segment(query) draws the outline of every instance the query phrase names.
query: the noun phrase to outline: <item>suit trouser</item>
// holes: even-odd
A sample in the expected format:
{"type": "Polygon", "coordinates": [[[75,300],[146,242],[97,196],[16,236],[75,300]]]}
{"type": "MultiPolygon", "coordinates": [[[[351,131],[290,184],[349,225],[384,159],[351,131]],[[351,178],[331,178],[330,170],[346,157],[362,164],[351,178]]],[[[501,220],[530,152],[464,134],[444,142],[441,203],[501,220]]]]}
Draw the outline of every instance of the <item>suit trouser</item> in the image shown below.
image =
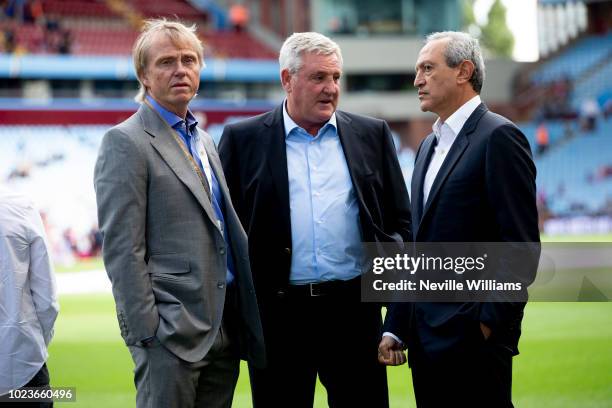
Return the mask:
{"type": "Polygon", "coordinates": [[[471,337],[465,345],[435,358],[427,355],[417,341],[409,347],[409,355],[416,401],[418,408],[441,408],[445,407],[462,408],[509,408],[513,407],[511,400],[512,374],[512,352],[504,346],[496,342],[494,335],[486,341],[476,324],[471,337]]]}
{"type": "Polygon", "coordinates": [[[349,407],[388,408],[388,393],[385,367],[377,363],[377,346],[380,339],[381,311],[378,304],[360,302],[360,288],[358,280],[345,291],[341,290],[330,294],[312,297],[308,293],[296,294],[289,290],[286,297],[273,306],[273,318],[269,313],[263,323],[269,365],[264,369],[249,368],[254,408],[289,407],[293,408],[312,407],[317,374],[327,393],[329,407],[349,407]]]}
{"type": "Polygon", "coordinates": [[[137,391],[136,404],[137,408],[212,408],[231,407],[234,391],[239,373],[239,362],[237,342],[233,331],[224,314],[223,323],[210,350],[204,358],[200,361],[193,363],[182,360],[167,349],[155,338],[151,344],[146,347],[136,346],[129,346],[135,364],[134,379],[137,391]]]}

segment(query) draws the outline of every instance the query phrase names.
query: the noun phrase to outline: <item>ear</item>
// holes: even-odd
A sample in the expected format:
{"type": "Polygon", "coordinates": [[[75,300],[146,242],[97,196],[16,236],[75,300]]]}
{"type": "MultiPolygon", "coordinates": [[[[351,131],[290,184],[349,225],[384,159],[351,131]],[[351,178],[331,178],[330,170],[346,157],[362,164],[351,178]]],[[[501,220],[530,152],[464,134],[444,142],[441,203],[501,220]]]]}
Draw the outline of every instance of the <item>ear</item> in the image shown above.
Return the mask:
{"type": "Polygon", "coordinates": [[[459,64],[458,68],[457,83],[460,84],[469,83],[470,79],[471,79],[475,69],[473,62],[468,60],[465,60],[459,64]]]}
{"type": "Polygon", "coordinates": [[[281,83],[283,88],[286,92],[287,94],[291,93],[292,88],[291,84],[291,80],[292,76],[289,71],[288,69],[283,69],[281,72],[281,83]]]}
{"type": "Polygon", "coordinates": [[[139,78],[142,84],[148,89],[150,83],[146,68],[144,69],[139,76],[139,78]]]}

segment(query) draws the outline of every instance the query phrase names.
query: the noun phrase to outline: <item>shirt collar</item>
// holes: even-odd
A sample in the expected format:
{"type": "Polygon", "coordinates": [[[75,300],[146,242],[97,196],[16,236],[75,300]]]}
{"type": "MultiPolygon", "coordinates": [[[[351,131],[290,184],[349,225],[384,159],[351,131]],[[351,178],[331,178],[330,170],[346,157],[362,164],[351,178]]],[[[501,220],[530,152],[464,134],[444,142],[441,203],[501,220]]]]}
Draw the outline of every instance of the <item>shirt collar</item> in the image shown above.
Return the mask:
{"type": "MultiPolygon", "coordinates": [[[[285,133],[286,139],[294,128],[302,129],[289,115],[286,108],[286,98],[283,102],[283,117],[285,133]]],[[[335,129],[337,129],[336,114],[334,112],[328,121],[323,125],[319,131],[319,134],[321,134],[321,130],[330,125],[335,129]]]]}
{"type": "MultiPolygon", "coordinates": [[[[145,95],[147,100],[169,125],[173,128],[177,128],[178,125],[184,122],[183,118],[180,117],[172,112],[169,111],[163,107],[153,98],[149,95],[145,95]]],[[[198,123],[192,113],[188,110],[186,115],[186,119],[187,125],[190,131],[193,131],[194,128],[198,123]]]]}
{"type": "Polygon", "coordinates": [[[440,139],[442,125],[446,124],[455,135],[458,135],[468,119],[481,103],[481,99],[478,94],[464,104],[451,115],[447,119],[445,122],[441,122],[440,117],[436,120],[432,127],[434,133],[439,142],[440,139]]]}

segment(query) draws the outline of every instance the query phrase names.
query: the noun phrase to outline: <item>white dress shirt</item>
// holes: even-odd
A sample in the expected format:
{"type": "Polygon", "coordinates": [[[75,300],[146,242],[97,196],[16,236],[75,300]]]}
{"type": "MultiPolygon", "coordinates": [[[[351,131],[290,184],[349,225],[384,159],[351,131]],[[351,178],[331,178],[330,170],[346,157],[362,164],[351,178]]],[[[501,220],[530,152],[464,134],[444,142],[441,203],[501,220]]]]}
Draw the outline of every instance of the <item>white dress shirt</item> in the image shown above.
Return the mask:
{"type": "MultiPolygon", "coordinates": [[[[435,122],[432,127],[437,143],[425,176],[423,186],[423,209],[424,209],[431,189],[442,165],[457,136],[465,124],[467,120],[481,103],[480,95],[476,95],[457,110],[443,123],[439,117],[435,122]]],[[[384,331],[383,336],[387,336],[391,337],[402,344],[404,342],[392,333],[384,331]]]]}
{"type": "Polygon", "coordinates": [[[31,202],[24,197],[0,186],[0,396],[21,387],[28,383],[41,368],[48,356],[47,347],[53,335],[53,326],[59,310],[55,280],[52,270],[44,234],[44,229],[40,215],[31,202]]]}
{"type": "Polygon", "coordinates": [[[425,176],[423,186],[423,209],[425,207],[431,188],[442,165],[457,136],[470,116],[481,103],[480,95],[476,95],[457,110],[442,123],[439,117],[432,127],[437,143],[425,176]]]}

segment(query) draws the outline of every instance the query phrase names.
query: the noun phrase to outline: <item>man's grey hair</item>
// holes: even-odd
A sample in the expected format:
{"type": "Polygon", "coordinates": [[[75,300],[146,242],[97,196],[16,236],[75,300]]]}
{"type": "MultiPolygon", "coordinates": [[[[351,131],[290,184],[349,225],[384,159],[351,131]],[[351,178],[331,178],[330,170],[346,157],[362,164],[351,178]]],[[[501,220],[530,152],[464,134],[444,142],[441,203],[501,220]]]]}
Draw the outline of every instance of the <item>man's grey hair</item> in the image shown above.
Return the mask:
{"type": "Polygon", "coordinates": [[[322,34],[314,32],[303,32],[293,34],[287,38],[281,48],[279,55],[279,63],[281,71],[287,69],[289,73],[294,74],[298,72],[303,65],[302,57],[304,53],[311,53],[323,55],[336,55],[341,68],[343,61],[340,47],[334,41],[322,34]]]}
{"type": "Polygon", "coordinates": [[[138,93],[134,99],[140,103],[144,102],[146,93],[146,88],[142,82],[141,78],[145,71],[148,63],[149,53],[153,39],[157,33],[165,33],[175,45],[186,45],[195,51],[198,56],[198,61],[201,68],[205,66],[203,56],[203,47],[202,43],[196,34],[196,25],[186,26],[178,21],[171,21],[164,18],[145,20],[141,33],[135,42],[132,53],[134,66],[139,84],[139,88],[138,93]]]}
{"type": "Polygon", "coordinates": [[[432,41],[442,39],[449,39],[444,54],[447,65],[452,68],[456,67],[465,60],[471,61],[474,65],[475,69],[470,80],[471,84],[475,92],[480,93],[485,79],[485,66],[479,41],[466,33],[451,31],[433,33],[427,36],[426,44],[432,41]]]}

